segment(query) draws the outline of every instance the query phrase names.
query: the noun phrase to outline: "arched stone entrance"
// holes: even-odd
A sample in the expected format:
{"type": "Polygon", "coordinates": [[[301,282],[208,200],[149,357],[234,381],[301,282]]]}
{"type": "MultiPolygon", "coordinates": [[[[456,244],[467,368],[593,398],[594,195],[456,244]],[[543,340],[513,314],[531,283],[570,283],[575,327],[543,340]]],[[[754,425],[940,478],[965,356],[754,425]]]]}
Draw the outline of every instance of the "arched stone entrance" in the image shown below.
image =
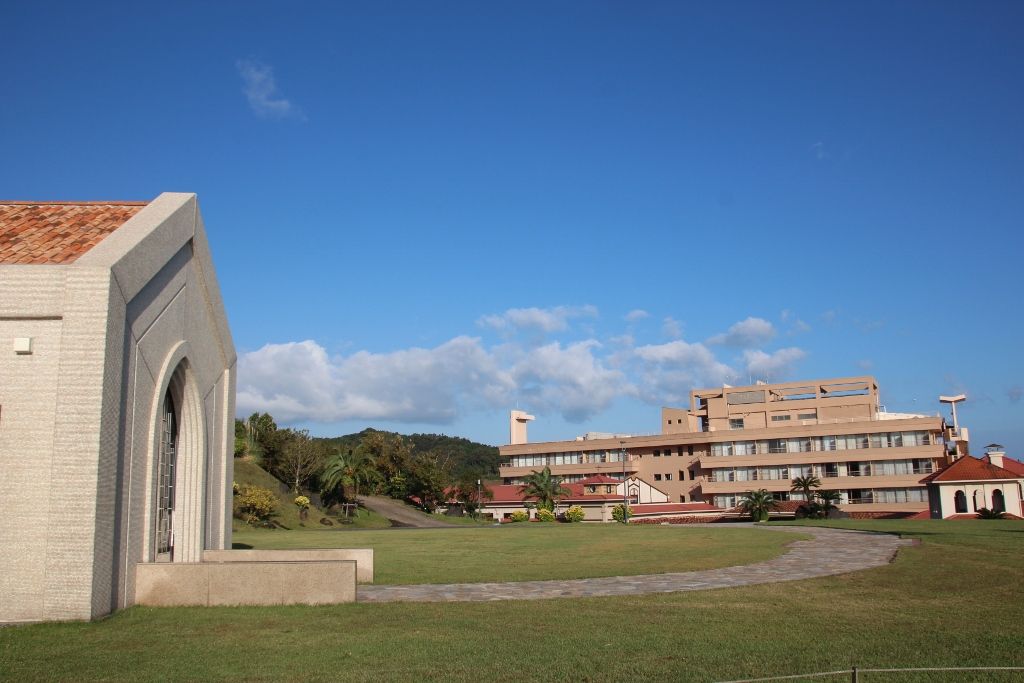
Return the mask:
{"type": "Polygon", "coordinates": [[[154,439],[151,459],[146,551],[143,561],[156,562],[199,562],[204,548],[207,455],[205,417],[190,366],[187,343],[180,343],[169,355],[164,367],[155,405],[153,423],[154,439]]]}

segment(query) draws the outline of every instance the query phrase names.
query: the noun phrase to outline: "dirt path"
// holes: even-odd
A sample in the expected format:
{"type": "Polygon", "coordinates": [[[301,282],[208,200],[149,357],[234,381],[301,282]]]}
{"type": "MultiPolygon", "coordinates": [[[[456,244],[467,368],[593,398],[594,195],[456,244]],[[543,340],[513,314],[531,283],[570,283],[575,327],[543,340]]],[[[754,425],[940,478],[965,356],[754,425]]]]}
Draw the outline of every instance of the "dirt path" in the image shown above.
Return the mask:
{"type": "Polygon", "coordinates": [[[399,501],[390,498],[379,496],[360,496],[359,501],[367,508],[385,517],[397,526],[423,528],[453,527],[458,525],[449,524],[434,518],[399,501]]]}

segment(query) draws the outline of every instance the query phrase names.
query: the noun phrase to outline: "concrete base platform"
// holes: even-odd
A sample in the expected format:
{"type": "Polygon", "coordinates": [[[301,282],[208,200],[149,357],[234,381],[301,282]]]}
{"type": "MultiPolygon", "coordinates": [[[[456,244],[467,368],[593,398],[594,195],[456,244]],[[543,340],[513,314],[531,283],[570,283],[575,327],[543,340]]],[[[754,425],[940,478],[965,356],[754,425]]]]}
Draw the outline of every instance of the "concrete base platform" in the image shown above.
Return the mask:
{"type": "Polygon", "coordinates": [[[297,562],[320,561],[355,561],[357,565],[357,582],[362,583],[372,583],[374,576],[374,558],[373,549],[307,549],[285,550],[240,549],[242,550],[207,550],[203,552],[203,562],[297,562]]]}
{"type": "Polygon", "coordinates": [[[356,601],[356,561],[340,561],[159,563],[145,563],[136,566],[136,604],[154,606],[218,606],[237,605],[332,604],[356,601]]]}

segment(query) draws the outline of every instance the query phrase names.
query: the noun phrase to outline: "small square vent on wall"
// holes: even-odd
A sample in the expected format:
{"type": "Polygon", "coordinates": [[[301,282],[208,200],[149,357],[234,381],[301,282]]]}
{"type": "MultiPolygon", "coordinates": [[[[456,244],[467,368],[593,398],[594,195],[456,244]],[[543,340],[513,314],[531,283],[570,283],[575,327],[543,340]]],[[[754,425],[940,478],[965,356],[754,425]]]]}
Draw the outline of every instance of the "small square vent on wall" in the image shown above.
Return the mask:
{"type": "Polygon", "coordinates": [[[16,337],[13,344],[15,353],[21,355],[27,355],[32,354],[32,337],[16,337]]]}

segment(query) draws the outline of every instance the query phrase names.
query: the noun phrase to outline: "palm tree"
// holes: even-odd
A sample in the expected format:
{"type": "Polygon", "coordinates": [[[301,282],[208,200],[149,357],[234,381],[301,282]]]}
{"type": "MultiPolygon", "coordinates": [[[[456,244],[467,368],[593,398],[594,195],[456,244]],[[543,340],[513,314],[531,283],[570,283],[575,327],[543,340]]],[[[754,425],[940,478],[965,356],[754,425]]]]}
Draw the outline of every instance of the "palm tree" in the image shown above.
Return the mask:
{"type": "Polygon", "coordinates": [[[339,486],[344,497],[346,487],[351,487],[353,492],[353,500],[357,501],[361,484],[367,483],[375,473],[372,462],[362,449],[358,448],[345,451],[339,447],[327,461],[320,479],[322,494],[338,493],[339,486]]]}
{"type": "Polygon", "coordinates": [[[832,509],[837,509],[836,505],[841,499],[839,492],[831,490],[823,490],[817,492],[817,497],[819,501],[819,511],[822,517],[828,518],[832,509]]]}
{"type": "Polygon", "coordinates": [[[806,505],[810,508],[813,502],[813,498],[812,489],[821,488],[821,480],[813,475],[808,476],[799,476],[793,479],[791,485],[791,491],[796,492],[802,492],[806,505]]]}
{"type": "Polygon", "coordinates": [[[535,497],[537,508],[544,508],[553,511],[558,498],[571,492],[562,485],[560,478],[552,476],[549,466],[545,466],[542,471],[535,471],[525,478],[525,482],[519,488],[519,492],[528,497],[535,497]]]}
{"type": "Polygon", "coordinates": [[[773,498],[771,493],[765,489],[760,489],[755,491],[749,491],[743,495],[740,501],[739,506],[742,511],[749,514],[753,521],[767,521],[770,510],[777,508],[778,504],[773,498]]]}

